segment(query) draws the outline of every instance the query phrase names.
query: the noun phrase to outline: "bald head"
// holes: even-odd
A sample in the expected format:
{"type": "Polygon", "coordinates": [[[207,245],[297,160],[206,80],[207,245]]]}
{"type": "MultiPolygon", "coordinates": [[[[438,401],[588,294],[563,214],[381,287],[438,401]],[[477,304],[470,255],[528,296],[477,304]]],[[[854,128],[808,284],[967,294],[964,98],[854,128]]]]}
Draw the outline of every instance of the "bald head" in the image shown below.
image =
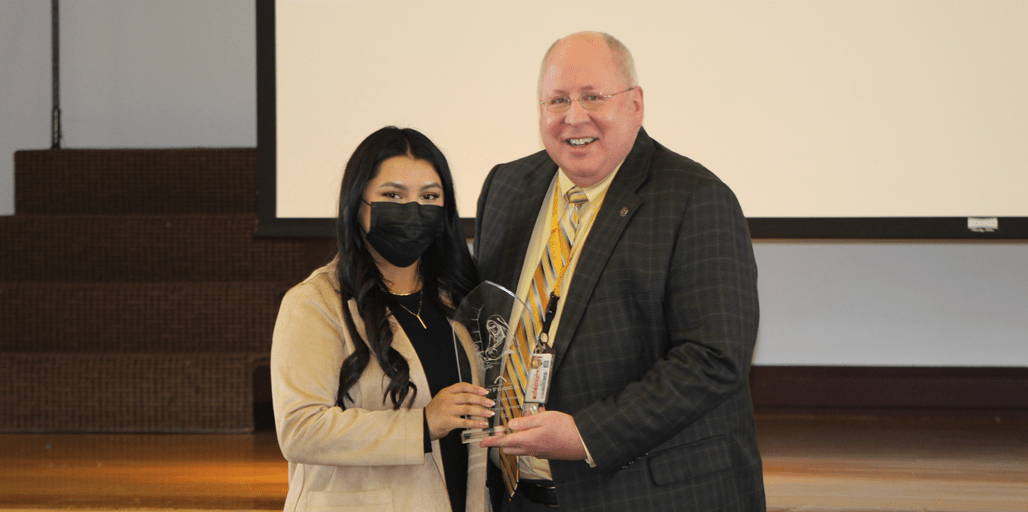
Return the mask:
{"type": "Polygon", "coordinates": [[[585,42],[589,41],[605,45],[610,54],[618,73],[626,82],[628,87],[638,86],[638,79],[633,57],[627,47],[612,35],[603,32],[591,31],[584,31],[569,35],[554,42],[549,48],[545,54],[541,64],[537,88],[537,97],[541,91],[543,78],[553,53],[560,48],[573,41],[585,42]]]}

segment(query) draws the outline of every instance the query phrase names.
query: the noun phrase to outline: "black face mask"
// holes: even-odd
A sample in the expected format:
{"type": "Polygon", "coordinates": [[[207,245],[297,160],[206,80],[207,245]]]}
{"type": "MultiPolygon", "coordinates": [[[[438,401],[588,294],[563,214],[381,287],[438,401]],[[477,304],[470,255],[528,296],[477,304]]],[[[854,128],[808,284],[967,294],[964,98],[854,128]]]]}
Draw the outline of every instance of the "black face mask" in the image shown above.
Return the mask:
{"type": "Polygon", "coordinates": [[[417,202],[402,203],[386,202],[374,202],[370,204],[370,230],[364,234],[366,241],[387,261],[394,266],[404,268],[416,262],[432,243],[435,238],[443,232],[445,213],[444,207],[435,205],[422,205],[417,202]]]}

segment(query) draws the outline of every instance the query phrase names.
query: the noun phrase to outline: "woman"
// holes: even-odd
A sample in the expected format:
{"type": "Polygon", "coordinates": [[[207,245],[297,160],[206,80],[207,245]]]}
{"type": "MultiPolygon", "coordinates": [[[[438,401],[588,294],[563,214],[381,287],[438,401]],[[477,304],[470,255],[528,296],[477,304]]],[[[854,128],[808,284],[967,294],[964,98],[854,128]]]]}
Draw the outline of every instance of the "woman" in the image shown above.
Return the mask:
{"type": "Polygon", "coordinates": [[[285,294],[274,330],[271,360],[274,411],[280,447],[290,466],[286,510],[437,511],[480,511],[486,509],[485,450],[476,444],[461,444],[461,429],[486,427],[492,404],[485,396],[473,343],[463,330],[450,325],[455,306],[475,284],[476,275],[455,205],[451,175],[444,156],[428,138],[415,130],[386,127],[370,135],[358,147],[345,167],[339,201],[336,258],[285,294]]]}

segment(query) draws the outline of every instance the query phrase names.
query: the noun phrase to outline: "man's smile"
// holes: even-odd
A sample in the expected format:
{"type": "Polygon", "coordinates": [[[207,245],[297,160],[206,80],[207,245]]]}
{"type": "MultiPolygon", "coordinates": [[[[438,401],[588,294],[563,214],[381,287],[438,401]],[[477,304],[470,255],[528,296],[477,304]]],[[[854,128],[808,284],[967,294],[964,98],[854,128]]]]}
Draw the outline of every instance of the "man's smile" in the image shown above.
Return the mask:
{"type": "Polygon", "coordinates": [[[584,138],[570,138],[565,140],[570,145],[574,147],[583,147],[599,139],[595,137],[588,137],[584,138]]]}

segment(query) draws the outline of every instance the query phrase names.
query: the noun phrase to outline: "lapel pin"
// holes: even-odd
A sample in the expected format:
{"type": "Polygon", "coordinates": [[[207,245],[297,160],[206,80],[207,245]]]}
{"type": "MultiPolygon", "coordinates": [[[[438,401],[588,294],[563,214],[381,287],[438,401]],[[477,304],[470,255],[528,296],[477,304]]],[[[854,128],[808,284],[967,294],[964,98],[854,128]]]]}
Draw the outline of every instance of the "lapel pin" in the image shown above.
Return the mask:
{"type": "Polygon", "coordinates": [[[621,217],[625,217],[628,213],[629,211],[628,207],[622,207],[622,209],[620,211],[620,215],[621,217]]]}

